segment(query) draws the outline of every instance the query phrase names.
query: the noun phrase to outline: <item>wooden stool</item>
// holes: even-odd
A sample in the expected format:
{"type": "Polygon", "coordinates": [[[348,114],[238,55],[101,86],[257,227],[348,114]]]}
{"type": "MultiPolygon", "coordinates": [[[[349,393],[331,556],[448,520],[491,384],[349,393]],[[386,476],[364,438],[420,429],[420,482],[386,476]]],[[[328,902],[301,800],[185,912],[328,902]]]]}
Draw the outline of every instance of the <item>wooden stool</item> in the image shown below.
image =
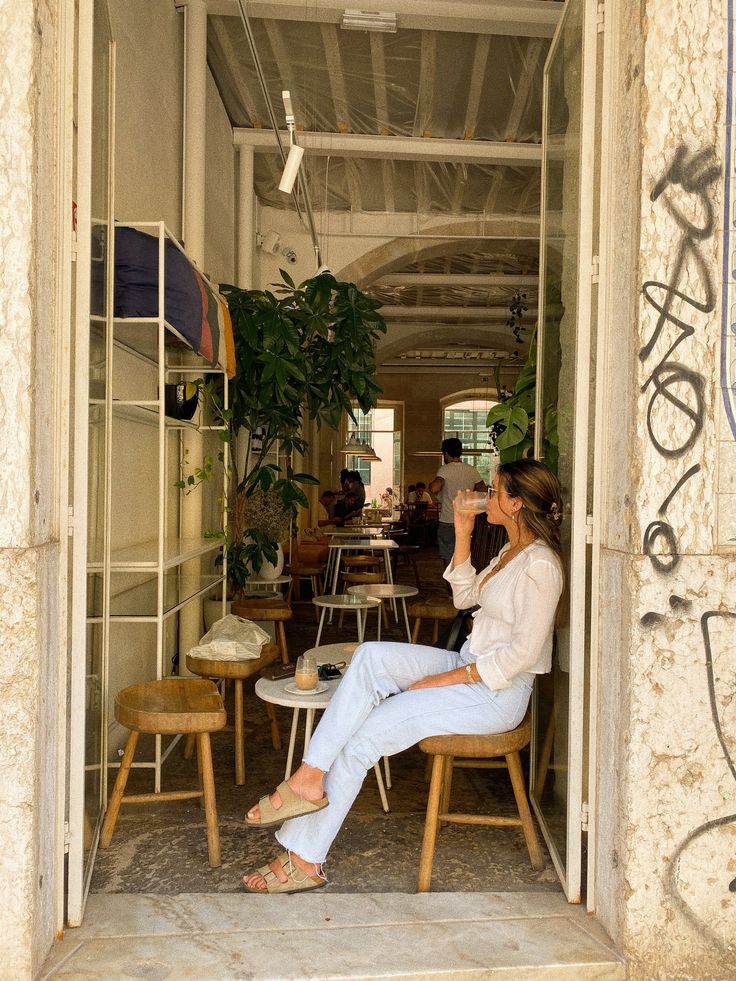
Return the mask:
{"type": "MultiPolygon", "coordinates": [[[[323,578],[326,566],[326,563],[312,565],[304,564],[297,564],[289,566],[288,571],[292,578],[292,584],[293,596],[296,601],[300,600],[300,584],[302,579],[307,579],[311,582],[312,595],[317,596],[322,594],[324,590],[323,583],[323,578]]],[[[316,614],[318,618],[318,612],[315,607],[316,614]]]]}
{"type": "Polygon", "coordinates": [[[277,597],[272,599],[264,598],[250,600],[246,599],[233,602],[231,609],[233,614],[255,622],[273,621],[275,625],[276,641],[281,653],[282,663],[286,665],[289,661],[284,622],[291,619],[293,614],[291,608],[284,600],[277,597]]]}
{"type": "Polygon", "coordinates": [[[409,605],[408,610],[409,616],[415,618],[412,636],[412,643],[417,643],[422,620],[433,620],[432,644],[436,643],[438,638],[440,621],[454,621],[458,611],[450,601],[437,601],[425,603],[414,603],[409,605]]]}
{"type": "Polygon", "coordinates": [[[417,892],[429,891],[439,821],[452,823],[491,826],[521,826],[533,867],[540,871],[545,864],[536,833],[526,793],[519,752],[530,743],[531,735],[531,715],[528,711],[525,719],[514,731],[484,736],[455,735],[430,737],[419,741],[419,749],[434,757],[417,885],[417,892]],[[448,812],[453,766],[463,767],[508,768],[519,814],[518,818],[493,815],[474,815],[448,812]],[[505,756],[505,763],[495,758],[505,756]]]}
{"type": "Polygon", "coordinates": [[[226,722],[226,713],[219,693],[212,680],[168,678],[135,685],[123,689],[116,695],[114,709],[116,720],[130,731],[100,836],[100,847],[105,848],[109,846],[122,803],[152,803],[160,801],[203,798],[206,820],[209,863],[212,868],[220,866],[220,844],[210,740],[209,733],[223,729],[226,722]],[[140,733],[169,735],[196,733],[197,758],[201,789],[189,791],[175,791],[123,796],[140,733]]]}
{"type": "MultiPolygon", "coordinates": [[[[258,673],[279,657],[279,648],[274,644],[265,644],[262,649],[260,657],[240,660],[221,660],[214,656],[209,657],[193,656],[190,652],[186,657],[187,668],[194,674],[209,678],[234,680],[234,735],[235,757],[235,783],[242,786],[245,782],[244,715],[243,681],[258,673]]],[[[269,705],[272,739],[275,749],[281,749],[281,741],[273,706],[269,705]]]]}
{"type": "Polygon", "coordinates": [[[357,572],[361,571],[366,572],[370,570],[377,571],[380,569],[381,561],[378,557],[371,555],[348,555],[343,557],[342,564],[345,569],[350,572],[357,572]]]}

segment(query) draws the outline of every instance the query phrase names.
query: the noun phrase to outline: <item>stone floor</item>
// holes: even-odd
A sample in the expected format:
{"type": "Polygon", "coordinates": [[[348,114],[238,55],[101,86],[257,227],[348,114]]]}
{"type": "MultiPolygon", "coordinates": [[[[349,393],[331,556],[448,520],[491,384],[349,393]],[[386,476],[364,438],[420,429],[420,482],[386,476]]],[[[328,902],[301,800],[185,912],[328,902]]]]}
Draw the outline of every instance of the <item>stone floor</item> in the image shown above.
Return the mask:
{"type": "MultiPolygon", "coordinates": [[[[252,896],[241,891],[241,874],[274,856],[273,835],[244,828],[243,811],[282,778],[286,752],[273,752],[265,710],[250,688],[246,697],[248,771],[245,788],[234,786],[232,735],[219,733],[213,739],[223,866],[213,870],[208,867],[203,817],[196,802],[124,806],[110,848],[98,852],[84,923],[55,944],[40,977],[60,979],[119,978],[213,981],[217,979],[444,979],[499,978],[504,980],[624,981],[625,966],[594,919],[566,902],[550,860],[539,874],[531,868],[520,830],[447,826],[440,831],[430,894],[414,894],[427,791],[424,755],[414,749],[392,759],[391,813],[382,813],[374,777],[371,773],[329,857],[327,887],[301,896],[252,896]]],[[[453,803],[465,810],[515,812],[506,772],[460,770],[454,782],[453,803]]],[[[316,627],[311,606],[306,603],[287,627],[292,657],[314,644],[316,627]]],[[[446,596],[436,549],[421,553],[422,598],[446,596]]],[[[163,771],[166,789],[191,785],[197,773],[176,747],[163,771]]],[[[333,624],[323,642],[354,636],[352,621],[341,634],[333,624]]],[[[151,777],[139,770],[130,781],[150,790],[151,777]]],[[[280,710],[283,735],[288,734],[289,710],[280,710]]],[[[412,583],[410,570],[401,566],[398,580],[412,583]]],[[[393,624],[387,636],[401,637],[393,624]]]]}
{"type": "MultiPolygon", "coordinates": [[[[272,749],[264,704],[254,695],[252,682],[246,692],[246,786],[235,787],[232,734],[222,733],[212,736],[223,865],[209,869],[202,811],[196,801],[149,805],[124,805],[109,849],[98,851],[90,892],[172,895],[187,893],[224,893],[241,891],[241,873],[263,864],[277,853],[273,833],[244,828],[243,811],[282,780],[286,751],[277,752],[272,749]]],[[[426,803],[425,756],[415,748],[392,759],[393,789],[389,792],[390,814],[382,812],[375,779],[371,773],[330,855],[327,867],[331,892],[414,892],[426,803]]],[[[520,829],[448,825],[439,836],[432,887],[434,891],[560,891],[559,881],[549,859],[542,873],[532,870],[520,829]]],[[[506,771],[458,770],[453,783],[453,807],[466,812],[494,811],[511,816],[517,812],[506,771]]],[[[309,602],[295,606],[295,618],[287,624],[291,657],[313,645],[317,631],[313,608],[309,602]]],[[[446,597],[441,562],[435,548],[420,552],[421,598],[446,597]]],[[[197,781],[195,763],[183,758],[177,746],[164,766],[164,789],[187,788],[197,781]]],[[[323,643],[355,638],[354,616],[349,616],[341,631],[336,620],[323,634],[323,643]]],[[[151,773],[138,769],[131,778],[128,789],[150,790],[151,773]]],[[[284,744],[288,739],[291,710],[279,708],[279,716],[284,744]]],[[[402,564],[397,571],[400,582],[414,582],[411,570],[402,564]]],[[[393,620],[383,636],[405,639],[393,620]]],[[[150,747],[142,738],[138,756],[143,758],[150,747]]]]}

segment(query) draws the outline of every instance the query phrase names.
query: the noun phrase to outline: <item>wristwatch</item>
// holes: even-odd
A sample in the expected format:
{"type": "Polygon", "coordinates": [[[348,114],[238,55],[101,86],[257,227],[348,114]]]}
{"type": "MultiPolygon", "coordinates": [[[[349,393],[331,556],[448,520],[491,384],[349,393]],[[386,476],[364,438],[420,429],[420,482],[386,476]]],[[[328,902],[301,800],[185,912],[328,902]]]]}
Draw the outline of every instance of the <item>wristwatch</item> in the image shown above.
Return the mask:
{"type": "Polygon", "coordinates": [[[468,683],[474,684],[477,683],[473,675],[472,670],[472,664],[465,664],[465,670],[467,675],[468,683]]]}

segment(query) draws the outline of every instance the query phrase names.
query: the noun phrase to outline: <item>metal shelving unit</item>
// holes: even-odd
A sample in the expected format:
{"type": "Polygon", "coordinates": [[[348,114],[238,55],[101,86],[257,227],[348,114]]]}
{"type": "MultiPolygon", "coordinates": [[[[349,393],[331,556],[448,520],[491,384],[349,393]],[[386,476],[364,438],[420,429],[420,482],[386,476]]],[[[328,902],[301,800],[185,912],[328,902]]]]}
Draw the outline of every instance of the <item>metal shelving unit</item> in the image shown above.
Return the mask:
{"type": "MultiPolygon", "coordinates": [[[[201,437],[202,459],[189,458],[187,466],[201,465],[207,455],[221,468],[222,491],[216,500],[217,524],[224,532],[227,489],[228,445],[216,435],[225,427],[207,416],[201,399],[193,422],[171,418],[165,414],[165,385],[190,381],[203,374],[223,376],[224,404],[228,408],[228,385],[225,365],[212,365],[196,354],[183,336],[165,318],[165,265],[167,241],[184,252],[163,222],[122,222],[117,225],[137,229],[158,238],[158,317],[91,317],[91,340],[101,352],[99,376],[90,383],[90,412],[99,412],[104,439],[104,514],[98,526],[99,540],[90,539],[88,551],[88,629],[102,630],[103,671],[100,682],[106,739],[111,701],[108,682],[115,645],[110,634],[117,625],[148,625],[148,634],[141,634],[140,677],[129,679],[127,684],[167,676],[166,627],[177,629],[177,616],[190,604],[198,602],[226,579],[225,564],[218,573],[191,571],[205,559],[214,570],[214,557],[222,548],[222,539],[202,533],[201,537],[178,537],[186,498],[175,485],[181,475],[185,439],[201,437]],[[118,481],[136,481],[136,462],[150,484],[158,489],[140,510],[144,537],[137,542],[128,507],[118,481]],[[150,628],[155,630],[155,651],[151,651],[150,628]],[[142,426],[140,439],[131,436],[142,426]],[[206,449],[207,440],[216,445],[206,449]]],[[[155,790],[160,790],[161,767],[179,736],[163,745],[162,736],[156,736],[153,760],[133,764],[154,770],[155,790]]],[[[105,745],[106,770],[115,766],[105,745]]],[[[112,254],[108,269],[115,269],[112,254]]]]}

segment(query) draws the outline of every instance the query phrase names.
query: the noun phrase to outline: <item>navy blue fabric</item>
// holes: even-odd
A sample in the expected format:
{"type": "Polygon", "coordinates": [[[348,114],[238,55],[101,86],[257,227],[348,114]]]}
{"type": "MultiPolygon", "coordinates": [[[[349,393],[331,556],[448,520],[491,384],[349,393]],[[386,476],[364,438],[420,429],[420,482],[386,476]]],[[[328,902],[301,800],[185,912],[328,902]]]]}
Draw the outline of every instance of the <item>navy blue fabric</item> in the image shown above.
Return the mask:
{"type": "MultiPolygon", "coordinates": [[[[115,227],[115,289],[114,293],[115,315],[121,317],[158,317],[158,238],[129,227],[115,227]]],[[[194,270],[189,261],[168,238],[165,242],[165,289],[164,318],[185,337],[196,352],[200,349],[202,324],[202,297],[194,270]]]]}

